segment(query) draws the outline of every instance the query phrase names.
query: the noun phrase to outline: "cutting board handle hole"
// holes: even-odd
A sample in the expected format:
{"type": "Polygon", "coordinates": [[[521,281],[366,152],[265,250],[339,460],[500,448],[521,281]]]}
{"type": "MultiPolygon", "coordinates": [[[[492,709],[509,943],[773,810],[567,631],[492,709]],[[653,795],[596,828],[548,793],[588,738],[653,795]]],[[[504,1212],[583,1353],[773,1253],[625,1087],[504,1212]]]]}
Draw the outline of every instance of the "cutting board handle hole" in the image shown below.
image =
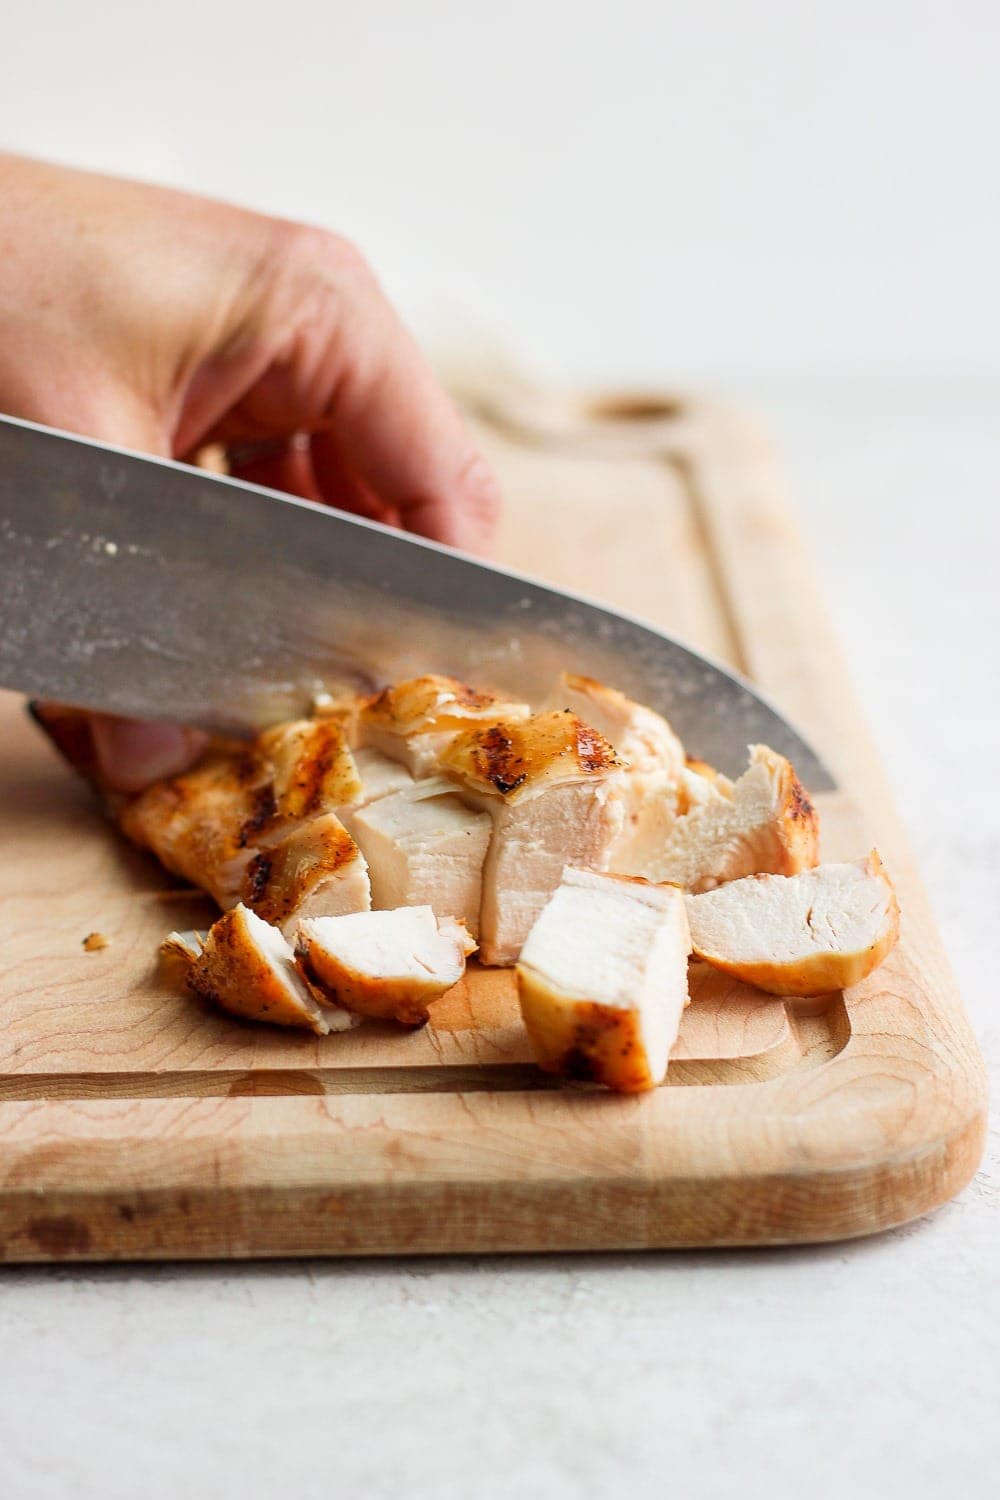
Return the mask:
{"type": "Polygon", "coordinates": [[[585,414],[592,419],[601,421],[645,423],[676,419],[683,413],[683,403],[678,399],[660,395],[647,395],[635,393],[605,396],[588,402],[585,408],[585,414]]]}

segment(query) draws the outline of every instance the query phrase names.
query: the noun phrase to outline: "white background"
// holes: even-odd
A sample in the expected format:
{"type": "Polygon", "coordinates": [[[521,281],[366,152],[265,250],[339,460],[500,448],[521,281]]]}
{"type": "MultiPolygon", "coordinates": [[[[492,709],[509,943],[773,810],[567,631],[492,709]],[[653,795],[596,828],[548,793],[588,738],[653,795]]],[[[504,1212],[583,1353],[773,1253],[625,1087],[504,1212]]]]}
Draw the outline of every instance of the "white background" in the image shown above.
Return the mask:
{"type": "MultiPolygon", "coordinates": [[[[420,329],[438,339],[454,324],[488,330],[546,374],[602,380],[699,381],[761,408],[784,446],[834,614],[917,847],[974,1022],[996,1073],[1000,1055],[995,955],[1000,837],[997,681],[1000,431],[999,5],[894,3],[515,4],[219,5],[9,4],[0,31],[0,139],[23,150],[175,182],[335,226],[359,241],[420,329]]],[[[16,1269],[0,1273],[0,1492],[11,1500],[172,1500],[176,1497],[541,1497],[733,1497],[933,1500],[996,1495],[1000,1396],[1000,1168],[995,1127],[984,1167],[969,1190],[930,1220],[864,1243],[790,1252],[219,1268],[16,1269]]]]}
{"type": "Polygon", "coordinates": [[[129,0],[6,0],[0,43],[0,138],[13,147],[225,195],[342,230],[366,248],[392,293],[419,322],[460,314],[495,329],[544,371],[605,377],[773,370],[995,368],[1000,354],[1000,111],[997,106],[1000,10],[995,0],[840,0],[689,0],[685,3],[554,3],[550,0],[288,0],[221,5],[217,0],[177,0],[156,8],[129,0]]]}

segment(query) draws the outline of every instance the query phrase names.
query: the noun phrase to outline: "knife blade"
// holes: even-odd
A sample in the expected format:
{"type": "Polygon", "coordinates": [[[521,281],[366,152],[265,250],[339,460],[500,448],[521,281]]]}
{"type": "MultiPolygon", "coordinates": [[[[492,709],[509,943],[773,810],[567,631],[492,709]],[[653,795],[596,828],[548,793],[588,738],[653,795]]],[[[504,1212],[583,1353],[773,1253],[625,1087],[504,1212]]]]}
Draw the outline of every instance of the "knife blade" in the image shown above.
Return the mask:
{"type": "Polygon", "coordinates": [[[750,684],[655,628],[589,600],[384,526],[245,482],[7,417],[0,417],[0,684],[24,693],[112,713],[242,732],[307,712],[317,692],[337,686],[372,688],[393,679],[435,670],[473,679],[538,702],[563,669],[605,680],[667,716],[690,750],[733,776],[743,769],[747,744],[761,740],[789,757],[814,791],[833,787],[834,779],[807,742],[750,684]]]}

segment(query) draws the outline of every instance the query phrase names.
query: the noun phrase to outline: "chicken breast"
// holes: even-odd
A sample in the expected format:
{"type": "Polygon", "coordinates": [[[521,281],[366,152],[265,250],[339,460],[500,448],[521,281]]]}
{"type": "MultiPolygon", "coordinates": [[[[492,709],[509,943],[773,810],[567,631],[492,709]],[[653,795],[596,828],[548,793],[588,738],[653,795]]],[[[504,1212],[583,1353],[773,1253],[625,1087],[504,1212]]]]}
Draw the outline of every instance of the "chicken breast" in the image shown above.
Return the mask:
{"type": "Polygon", "coordinates": [[[434,775],[441,752],[458,732],[497,718],[527,718],[528,705],[511,703],[491,693],[477,691],[456,679],[431,673],[386,689],[367,704],[360,715],[359,732],[361,744],[381,750],[391,758],[402,763],[416,777],[434,775]]]}
{"type": "Polygon", "coordinates": [[[793,874],[818,863],[818,817],[790,763],[765,746],[752,746],[749,769],[733,784],[730,796],[715,783],[690,771],[688,810],[675,817],[660,847],[644,850],[644,857],[623,873],[640,875],[655,882],[672,882],[696,893],[756,873],[793,874]]]}
{"type": "Polygon", "coordinates": [[[444,779],[412,785],[350,813],[350,828],[368,864],[373,909],[382,910],[410,906],[429,906],[438,917],[452,917],[464,922],[471,934],[478,934],[482,891],[482,873],[494,825],[488,813],[467,808],[444,779]]]}
{"type": "Polygon", "coordinates": [[[305,978],[335,1003],[359,1015],[395,1020],[413,1026],[425,1024],[430,1003],[459,981],[464,974],[466,957],[476,948],[465,927],[449,918],[437,918],[429,905],[339,917],[306,919],[299,926],[296,947],[297,961],[305,978]]]}
{"type": "Polygon", "coordinates": [[[275,816],[275,802],[270,767],[250,749],[224,746],[211,749],[189,773],[155,783],[131,799],[118,799],[115,809],[120,828],[134,842],[150,850],[167,869],[207,891],[225,909],[240,899],[248,867],[252,861],[259,834],[275,816]]]}
{"type": "Polygon", "coordinates": [[[707,893],[686,897],[694,953],[707,963],[765,991],[780,995],[809,996],[843,989],[861,981],[882,962],[898,940],[899,910],[894,888],[875,850],[866,859],[853,863],[825,864],[792,876],[759,875],[735,881],[707,893]]]}
{"type": "Polygon", "coordinates": [[[681,776],[681,783],[685,789],[685,800],[690,804],[714,800],[719,796],[731,798],[733,791],[734,783],[722,773],[705,761],[690,756],[686,758],[684,771],[681,776]]]}
{"type": "Polygon", "coordinates": [[[612,796],[609,783],[622,764],[609,743],[570,711],[549,711],[524,720],[505,720],[456,736],[441,757],[441,770],[456,783],[464,800],[489,813],[494,825],[484,868],[479,925],[480,956],[487,965],[513,964],[538,914],[560,882],[564,865],[604,868],[624,822],[621,802],[612,796]]]}
{"type": "Polygon", "coordinates": [[[641,776],[665,774],[672,785],[686,764],[683,746],[666,719],[630,699],[623,693],[585,676],[563,674],[549,696],[546,708],[569,710],[609,742],[630,770],[641,776]]]}
{"type": "Polygon", "coordinates": [[[608,860],[609,868],[629,870],[663,843],[676,816],[676,789],[686,765],[683,745],[665,719],[617,691],[587,677],[563,674],[550,695],[548,707],[568,709],[610,743],[623,763],[610,785],[609,794],[621,803],[623,823],[608,860]]]}
{"type": "Polygon", "coordinates": [[[383,753],[373,748],[359,748],[352,753],[361,785],[359,794],[351,800],[349,807],[341,809],[340,814],[346,826],[350,827],[350,815],[356,808],[365,806],[378,799],[413,786],[414,779],[406,768],[383,753]]]}
{"type": "Polygon", "coordinates": [[[259,736],[253,747],[269,768],[275,806],[271,824],[275,829],[303,819],[322,815],[354,801],[363,794],[363,783],[342,727],[338,720],[295,720],[269,729],[259,736]]]}
{"type": "Polygon", "coordinates": [[[224,914],[211,928],[197,957],[190,963],[186,983],[197,995],[233,1014],[251,1020],[309,1029],[319,1036],[351,1027],[352,1019],[343,1009],[319,1003],[295,966],[293,950],[280,931],[240,904],[224,914]]]}
{"type": "Polygon", "coordinates": [[[349,747],[354,748],[359,743],[358,726],[361,711],[369,697],[349,688],[320,691],[314,695],[311,705],[311,716],[316,719],[335,721],[339,726],[349,747]]]}
{"type": "Polygon", "coordinates": [[[282,841],[258,851],[247,868],[242,887],[242,901],[264,919],[291,935],[300,919],[309,916],[337,916],[371,909],[371,889],[366,860],[352,837],[336,815],[328,814],[302,823],[282,841]]]}
{"type": "Polygon", "coordinates": [[[662,1081],[688,996],[687,969],[690,941],[683,895],[676,889],[618,876],[567,869],[560,885],[532,927],[516,969],[522,1014],[539,1067],[569,1078],[594,1081],[621,1092],[647,1091],[662,1081]]]}
{"type": "Polygon", "coordinates": [[[330,809],[363,795],[363,784],[340,727],[334,720],[301,720],[271,728],[248,746],[229,744],[211,750],[189,773],[157,783],[118,808],[118,822],[128,837],[150,849],[167,868],[207,890],[224,909],[241,900],[268,921],[290,927],[303,914],[330,914],[369,909],[370,893],[365,862],[346,829],[330,809]]]}

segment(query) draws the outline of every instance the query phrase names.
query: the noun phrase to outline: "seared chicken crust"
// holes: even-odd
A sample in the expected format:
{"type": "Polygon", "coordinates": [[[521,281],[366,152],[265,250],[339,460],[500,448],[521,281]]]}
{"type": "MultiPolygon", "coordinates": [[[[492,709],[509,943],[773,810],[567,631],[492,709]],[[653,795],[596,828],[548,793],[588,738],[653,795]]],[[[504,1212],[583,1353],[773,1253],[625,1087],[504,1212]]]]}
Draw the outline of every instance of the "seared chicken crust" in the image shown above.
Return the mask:
{"type": "Polygon", "coordinates": [[[695,955],[707,963],[765,991],[788,996],[815,996],[856,985],[882,963],[899,938],[899,909],[895,891],[877,851],[852,864],[823,864],[794,876],[758,875],[729,883],[712,891],[686,898],[695,955]]]}

